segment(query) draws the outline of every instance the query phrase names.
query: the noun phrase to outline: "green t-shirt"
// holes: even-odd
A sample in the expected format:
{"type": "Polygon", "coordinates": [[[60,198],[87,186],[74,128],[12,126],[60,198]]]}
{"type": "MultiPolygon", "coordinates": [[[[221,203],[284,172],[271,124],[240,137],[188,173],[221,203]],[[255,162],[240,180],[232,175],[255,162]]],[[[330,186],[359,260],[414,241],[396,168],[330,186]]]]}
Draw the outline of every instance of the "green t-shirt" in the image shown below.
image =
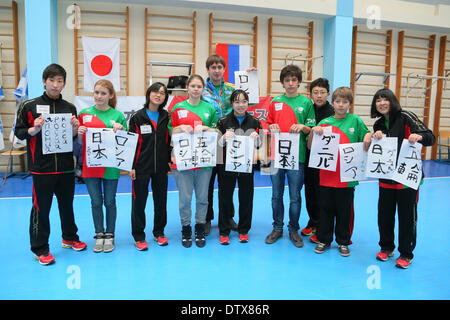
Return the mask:
{"type": "MultiPolygon", "coordinates": [[[[92,128],[113,128],[114,123],[121,123],[126,131],[127,129],[127,124],[126,119],[123,113],[111,107],[105,111],[99,110],[93,106],[82,110],[79,115],[79,120],[80,126],[84,126],[92,128]]],[[[94,167],[87,167],[85,156],[85,137],[83,137],[83,162],[82,177],[95,177],[107,179],[118,179],[120,176],[120,170],[116,168],[94,167]]]]}
{"type": "MultiPolygon", "coordinates": [[[[266,122],[268,125],[273,124],[278,124],[280,128],[280,132],[288,132],[293,124],[302,124],[311,127],[315,126],[315,114],[313,104],[310,99],[302,95],[299,95],[295,97],[288,97],[284,95],[281,95],[274,98],[269,106],[269,111],[266,122]]],[[[306,155],[306,135],[302,132],[299,133],[299,162],[304,163],[306,155]]]]}
{"type": "Polygon", "coordinates": [[[193,128],[197,125],[203,125],[212,128],[216,128],[217,119],[216,112],[213,106],[205,101],[201,100],[198,105],[192,105],[186,100],[175,105],[172,111],[168,126],[169,130],[181,125],[189,125],[193,128]]]}
{"type": "MultiPolygon", "coordinates": [[[[360,117],[355,114],[348,113],[343,119],[335,119],[333,115],[324,119],[318,124],[321,126],[331,126],[333,133],[339,133],[339,144],[343,144],[361,142],[363,141],[365,135],[370,132],[360,117]]],[[[346,182],[341,182],[340,177],[340,170],[338,166],[335,171],[320,170],[320,185],[323,186],[334,187],[338,188],[351,187],[358,185],[358,181],[346,182]]]]}

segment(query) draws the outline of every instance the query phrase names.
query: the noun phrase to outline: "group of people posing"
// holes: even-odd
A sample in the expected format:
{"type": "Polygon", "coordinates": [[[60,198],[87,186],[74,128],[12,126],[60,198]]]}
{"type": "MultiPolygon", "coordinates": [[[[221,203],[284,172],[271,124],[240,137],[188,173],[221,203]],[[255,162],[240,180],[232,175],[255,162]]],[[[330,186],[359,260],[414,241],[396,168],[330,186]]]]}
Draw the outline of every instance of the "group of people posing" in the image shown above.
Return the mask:
{"type": "MultiPolygon", "coordinates": [[[[179,170],[172,153],[171,138],[172,134],[217,131],[221,133],[218,143],[223,146],[235,135],[247,135],[255,139],[255,149],[261,145],[262,122],[247,112],[249,98],[245,91],[235,89],[222,78],[227,64],[220,55],[212,55],[206,60],[207,80],[194,73],[187,81],[187,99],[175,105],[169,114],[166,105],[169,97],[166,85],[159,82],[153,84],[146,90],[144,107],[134,113],[127,123],[124,115],[116,109],[117,97],[112,84],[107,80],[99,80],[94,87],[94,106],[83,109],[78,114],[74,105],[62,99],[61,93],[66,83],[66,71],[58,64],[49,65],[43,72],[44,92],[42,96],[24,102],[19,109],[15,133],[18,138],[27,140],[28,167],[33,179],[32,206],[29,229],[31,250],[42,265],[54,264],[55,258],[50,254],[48,241],[50,232],[49,214],[53,195],[57,198],[62,230],[62,246],[79,251],[86,249],[87,245],[79,239],[73,211],[74,185],[74,161],[72,152],[43,155],[41,131],[45,113],[70,113],[74,139],[78,139],[83,145],[82,177],[90,195],[95,234],[94,252],[110,252],[114,250],[114,237],[117,211],[115,199],[120,172],[118,168],[88,167],[84,156],[86,131],[90,128],[109,128],[137,133],[139,137],[132,169],[129,173],[132,183],[131,223],[136,250],[148,250],[146,235],[146,206],[150,181],[154,208],[153,236],[158,245],[163,246],[169,244],[164,232],[167,220],[167,191],[169,170],[173,174],[179,193],[179,209],[183,247],[191,247],[193,240],[198,247],[205,246],[213,218],[213,193],[216,176],[218,183],[218,223],[221,245],[228,245],[231,230],[238,231],[240,243],[248,242],[253,210],[254,174],[225,171],[225,160],[214,167],[179,170]],[[238,223],[234,221],[235,207],[233,197],[236,181],[239,188],[238,223]],[[191,204],[195,189],[195,219],[193,227],[191,204]]],[[[371,138],[382,139],[383,135],[398,138],[399,147],[404,139],[430,146],[436,141],[434,135],[413,113],[403,110],[394,94],[388,89],[380,89],[374,95],[371,108],[371,117],[377,118],[372,134],[358,115],[347,112],[353,103],[353,93],[349,87],[336,88],[328,102],[331,93],[327,79],[319,78],[312,82],[309,88],[311,99],[298,93],[302,79],[302,70],[294,65],[288,65],[280,71],[280,81],[286,93],[271,100],[266,121],[269,133],[282,132],[299,133],[299,170],[278,169],[271,165],[273,229],[264,241],[271,245],[283,236],[285,178],[287,178],[289,194],[289,221],[287,225],[290,241],[297,247],[303,247],[302,234],[317,244],[314,250],[318,254],[326,252],[335,237],[341,256],[349,256],[354,216],[354,193],[357,182],[341,183],[339,170],[332,172],[307,167],[313,136],[312,132],[322,136],[325,127],[331,127],[332,132],[340,133],[340,143],[362,142],[365,150],[369,149],[371,138]],[[309,224],[300,231],[301,191],[304,183],[309,224]]],[[[395,214],[398,210],[399,230],[399,256],[395,265],[406,269],[412,261],[416,240],[418,191],[389,180],[380,180],[378,208],[379,245],[378,260],[385,261],[392,257],[395,249],[394,236],[395,214]]]]}

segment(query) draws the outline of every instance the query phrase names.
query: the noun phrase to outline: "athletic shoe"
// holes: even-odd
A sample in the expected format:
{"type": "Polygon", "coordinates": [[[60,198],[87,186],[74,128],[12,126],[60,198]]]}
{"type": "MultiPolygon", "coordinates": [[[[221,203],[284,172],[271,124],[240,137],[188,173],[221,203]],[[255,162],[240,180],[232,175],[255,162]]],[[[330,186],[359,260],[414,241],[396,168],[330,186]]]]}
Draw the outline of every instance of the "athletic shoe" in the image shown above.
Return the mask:
{"type": "Polygon", "coordinates": [[[196,224],[195,227],[195,242],[198,248],[199,247],[204,247],[206,243],[205,234],[204,229],[205,231],[205,224],[196,224]]]}
{"type": "Polygon", "coordinates": [[[275,243],[278,239],[282,237],[282,232],[274,230],[265,238],[265,243],[267,244],[271,244],[275,243]]]}
{"type": "Polygon", "coordinates": [[[113,251],[115,247],[114,246],[114,234],[110,233],[106,233],[105,236],[103,251],[103,252],[108,253],[113,251]]]}
{"type": "Polygon", "coordinates": [[[301,238],[297,232],[290,232],[289,235],[290,239],[294,245],[295,246],[298,248],[300,248],[304,246],[303,239],[301,238]]]}
{"type": "Polygon", "coordinates": [[[412,259],[405,258],[401,256],[397,259],[396,263],[396,267],[402,268],[403,269],[407,269],[410,265],[412,263],[412,259]]]}
{"type": "Polygon", "coordinates": [[[324,253],[330,246],[330,244],[320,243],[315,247],[314,251],[319,254],[324,253]]]}
{"type": "Polygon", "coordinates": [[[182,226],[182,245],[187,248],[191,247],[192,243],[192,233],[191,226],[189,225],[187,226],[182,226]]]}
{"type": "Polygon", "coordinates": [[[98,253],[103,251],[104,241],[104,233],[100,232],[102,233],[97,233],[94,237],[96,240],[93,250],[94,252],[98,253]]]}
{"type": "Polygon", "coordinates": [[[306,227],[301,230],[301,235],[305,236],[309,236],[316,232],[316,228],[312,227],[306,227]]]}
{"type": "Polygon", "coordinates": [[[87,245],[84,243],[80,241],[71,241],[62,239],[62,247],[65,248],[70,248],[76,251],[81,251],[85,249],[86,249],[87,245]]]}
{"type": "Polygon", "coordinates": [[[220,244],[225,245],[229,245],[229,236],[226,236],[220,235],[219,242],[220,240],[220,244]]]}
{"type": "Polygon", "coordinates": [[[317,239],[317,235],[315,234],[313,235],[309,238],[310,242],[318,244],[321,242],[317,239]]]}
{"type": "Polygon", "coordinates": [[[339,252],[341,256],[346,257],[350,255],[350,251],[347,245],[339,245],[338,248],[339,252]]]}
{"type": "Polygon", "coordinates": [[[211,228],[211,221],[207,221],[205,224],[205,236],[208,236],[210,234],[211,228]]]}
{"type": "Polygon", "coordinates": [[[393,251],[386,250],[382,250],[376,254],[376,259],[382,261],[386,261],[391,257],[395,254],[394,253],[393,251]]]}
{"type": "Polygon", "coordinates": [[[249,239],[248,234],[239,234],[239,241],[242,243],[247,243],[249,239]]]}
{"type": "Polygon", "coordinates": [[[39,255],[40,256],[35,255],[35,259],[39,261],[40,264],[46,266],[44,265],[49,265],[55,263],[55,258],[48,252],[47,254],[39,255]]]}
{"type": "Polygon", "coordinates": [[[164,246],[168,245],[168,239],[164,236],[166,235],[163,235],[156,237],[154,239],[158,244],[160,246],[164,246]]]}
{"type": "Polygon", "coordinates": [[[135,243],[136,247],[139,251],[143,251],[148,250],[148,245],[145,240],[143,241],[136,241],[135,243]]]}
{"type": "Polygon", "coordinates": [[[238,231],[238,225],[234,220],[232,217],[230,220],[230,229],[233,231],[238,231]]]}

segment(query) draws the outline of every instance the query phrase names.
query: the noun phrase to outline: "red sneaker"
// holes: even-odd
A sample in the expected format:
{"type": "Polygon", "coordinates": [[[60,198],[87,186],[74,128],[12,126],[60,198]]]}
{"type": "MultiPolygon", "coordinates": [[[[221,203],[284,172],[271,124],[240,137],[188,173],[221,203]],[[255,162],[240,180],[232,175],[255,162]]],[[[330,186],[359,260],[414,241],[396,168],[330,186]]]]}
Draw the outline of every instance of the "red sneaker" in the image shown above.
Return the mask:
{"type": "Polygon", "coordinates": [[[249,239],[248,236],[248,234],[242,235],[244,234],[239,234],[239,241],[242,243],[247,243],[249,239]]]}
{"type": "Polygon", "coordinates": [[[35,259],[38,260],[41,265],[49,265],[55,263],[55,258],[48,252],[49,253],[45,254],[39,256],[35,255],[35,259]]]}
{"type": "Polygon", "coordinates": [[[225,236],[221,235],[220,236],[219,240],[222,245],[229,245],[229,236],[225,236]]]}
{"type": "Polygon", "coordinates": [[[135,242],[136,248],[140,251],[144,251],[148,249],[148,245],[145,240],[143,241],[139,241],[135,242]]]}
{"type": "Polygon", "coordinates": [[[305,236],[309,236],[316,232],[316,228],[311,227],[307,227],[301,230],[301,235],[305,236]]]}
{"type": "Polygon", "coordinates": [[[156,237],[158,238],[154,238],[154,239],[158,244],[160,246],[164,246],[168,245],[168,239],[163,235],[161,236],[156,237]]]}
{"type": "Polygon", "coordinates": [[[410,265],[412,263],[412,259],[405,258],[401,256],[397,259],[396,263],[396,267],[402,268],[403,269],[407,269],[410,265]]]}
{"type": "Polygon", "coordinates": [[[376,259],[382,261],[386,261],[391,257],[395,254],[394,253],[393,251],[382,250],[376,254],[376,259]]]}
{"type": "Polygon", "coordinates": [[[317,238],[316,234],[313,235],[309,238],[310,242],[314,243],[319,244],[320,242],[317,238]]]}
{"type": "Polygon", "coordinates": [[[83,242],[79,241],[71,241],[62,239],[62,247],[71,249],[70,248],[76,251],[81,251],[85,249],[86,249],[87,245],[83,242]]]}

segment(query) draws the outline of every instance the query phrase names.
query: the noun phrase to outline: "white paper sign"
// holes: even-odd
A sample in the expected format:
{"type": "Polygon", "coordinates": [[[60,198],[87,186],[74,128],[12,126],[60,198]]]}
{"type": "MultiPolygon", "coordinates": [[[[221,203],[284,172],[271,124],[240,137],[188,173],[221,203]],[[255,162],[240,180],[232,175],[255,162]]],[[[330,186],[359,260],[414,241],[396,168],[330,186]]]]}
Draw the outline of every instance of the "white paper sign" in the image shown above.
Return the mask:
{"type": "Polygon", "coordinates": [[[392,176],[392,180],[394,180],[413,189],[417,190],[421,181],[422,177],[422,163],[421,156],[422,144],[418,143],[411,144],[407,139],[404,139],[402,143],[400,151],[396,169],[392,176]]]}
{"type": "Polygon", "coordinates": [[[313,132],[313,141],[312,141],[310,157],[308,167],[315,168],[330,171],[336,171],[338,157],[339,147],[339,143],[340,135],[336,133],[332,133],[328,128],[328,130],[324,130],[323,134],[319,135],[313,132]]]}
{"type": "Polygon", "coordinates": [[[44,124],[42,128],[42,154],[49,154],[71,152],[73,151],[73,139],[72,126],[70,120],[73,115],[69,113],[67,114],[44,114],[44,124]]]}
{"type": "Polygon", "coordinates": [[[274,133],[275,151],[274,168],[292,170],[299,170],[299,143],[300,135],[297,133],[274,133]]]}
{"type": "Polygon", "coordinates": [[[225,170],[227,171],[234,172],[251,173],[253,168],[254,144],[254,138],[249,136],[243,136],[237,135],[226,141],[226,159],[225,170]]]}
{"type": "Polygon", "coordinates": [[[368,151],[368,155],[366,169],[366,177],[387,179],[391,179],[394,172],[396,166],[397,144],[397,137],[385,137],[384,135],[382,139],[376,139],[372,138],[371,144],[368,151]]]}
{"type": "Polygon", "coordinates": [[[340,166],[340,176],[341,182],[347,182],[360,181],[365,179],[365,173],[367,158],[367,152],[363,150],[363,142],[359,143],[339,144],[340,166]]]}
{"type": "Polygon", "coordinates": [[[86,162],[88,167],[116,167],[116,148],[115,134],[112,129],[106,128],[87,128],[86,134],[86,162]]]}
{"type": "Polygon", "coordinates": [[[127,171],[131,171],[139,135],[139,134],[128,132],[121,130],[117,130],[115,135],[116,149],[116,168],[127,171]]]}
{"type": "Polygon", "coordinates": [[[259,86],[258,73],[255,69],[255,71],[245,72],[247,71],[235,71],[235,89],[240,89],[245,91],[249,96],[249,103],[259,103],[259,86]]]}
{"type": "Polygon", "coordinates": [[[217,142],[217,132],[213,132],[203,131],[205,132],[191,134],[185,133],[178,133],[173,135],[172,139],[174,147],[174,152],[177,168],[179,171],[202,167],[212,167],[216,166],[217,142]]]}

